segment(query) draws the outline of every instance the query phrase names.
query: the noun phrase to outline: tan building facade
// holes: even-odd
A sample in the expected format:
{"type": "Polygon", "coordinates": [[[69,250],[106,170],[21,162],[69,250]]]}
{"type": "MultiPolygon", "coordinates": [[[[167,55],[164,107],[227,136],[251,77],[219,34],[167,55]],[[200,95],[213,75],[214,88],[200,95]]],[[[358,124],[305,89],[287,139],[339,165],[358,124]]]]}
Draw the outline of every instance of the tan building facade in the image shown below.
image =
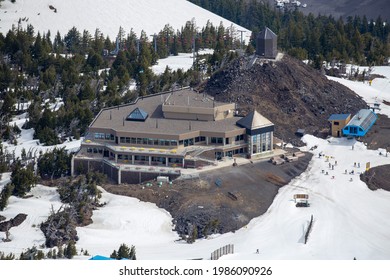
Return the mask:
{"type": "MultiPolygon", "coordinates": [[[[103,170],[109,177],[122,184],[124,177],[130,178],[129,172],[143,176],[147,173],[152,173],[156,175],[180,175],[180,168],[198,168],[205,165],[215,164],[219,160],[225,157],[232,157],[238,154],[249,157],[265,153],[272,153],[274,125],[268,120],[255,111],[243,118],[235,115],[235,104],[218,102],[211,97],[188,89],[159,94],[137,99],[134,103],[103,109],[93,121],[78,153],[72,159],[72,174],[78,174],[90,171],[92,166],[99,171],[103,170]]],[[[136,181],[143,181],[139,177],[136,181]]]]}
{"type": "Polygon", "coordinates": [[[342,137],[343,135],[343,129],[348,123],[351,119],[351,114],[334,114],[330,116],[328,120],[330,123],[330,127],[331,135],[334,137],[342,137]]]}

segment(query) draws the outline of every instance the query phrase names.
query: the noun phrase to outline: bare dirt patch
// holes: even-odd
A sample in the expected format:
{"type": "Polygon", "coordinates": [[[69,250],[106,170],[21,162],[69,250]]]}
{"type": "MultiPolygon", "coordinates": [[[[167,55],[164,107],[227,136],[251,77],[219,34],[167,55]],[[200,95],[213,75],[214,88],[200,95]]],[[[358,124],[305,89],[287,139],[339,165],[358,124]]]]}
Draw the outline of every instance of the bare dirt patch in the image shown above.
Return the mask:
{"type": "Polygon", "coordinates": [[[389,153],[390,151],[390,118],[385,115],[379,114],[378,113],[378,118],[375,124],[374,125],[367,134],[367,135],[358,140],[367,143],[367,147],[370,149],[376,150],[380,148],[386,149],[389,153]]]}
{"type": "Polygon", "coordinates": [[[360,179],[367,184],[368,188],[372,190],[382,189],[388,191],[390,191],[390,165],[382,165],[384,166],[379,166],[372,168],[367,172],[366,172],[360,176],[360,179]]]}
{"type": "Polygon", "coordinates": [[[158,207],[166,209],[172,215],[176,231],[183,236],[194,236],[194,231],[197,238],[204,237],[215,232],[224,233],[236,230],[246,225],[250,220],[263,214],[267,211],[280,187],[286,184],[292,179],[305,171],[311,159],[312,154],[307,154],[298,161],[276,166],[266,161],[249,163],[244,165],[221,168],[216,170],[199,172],[199,178],[184,180],[177,179],[170,185],[166,183],[160,187],[153,181],[152,186],[140,185],[121,185],[107,184],[103,188],[112,193],[134,197],[144,201],[155,203],[158,207]]]}

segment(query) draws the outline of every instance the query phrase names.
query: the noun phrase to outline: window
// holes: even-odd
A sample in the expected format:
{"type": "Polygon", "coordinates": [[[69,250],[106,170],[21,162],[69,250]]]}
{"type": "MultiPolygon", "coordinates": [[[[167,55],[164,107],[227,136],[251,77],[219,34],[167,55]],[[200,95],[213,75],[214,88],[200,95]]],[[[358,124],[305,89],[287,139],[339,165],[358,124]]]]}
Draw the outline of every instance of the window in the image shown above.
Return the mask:
{"type": "Polygon", "coordinates": [[[335,120],[334,125],[339,125],[339,123],[340,122],[336,121],[335,120]]]}
{"type": "Polygon", "coordinates": [[[201,142],[200,141],[200,137],[195,137],[195,143],[201,142]]]}
{"type": "Polygon", "coordinates": [[[120,137],[120,141],[121,143],[125,143],[126,139],[125,141],[125,137],[120,137]]]}
{"type": "Polygon", "coordinates": [[[200,140],[201,142],[205,142],[206,141],[206,137],[202,136],[201,135],[200,140]]]}
{"type": "Polygon", "coordinates": [[[105,139],[105,134],[103,133],[95,133],[94,136],[95,139],[105,139]]]}

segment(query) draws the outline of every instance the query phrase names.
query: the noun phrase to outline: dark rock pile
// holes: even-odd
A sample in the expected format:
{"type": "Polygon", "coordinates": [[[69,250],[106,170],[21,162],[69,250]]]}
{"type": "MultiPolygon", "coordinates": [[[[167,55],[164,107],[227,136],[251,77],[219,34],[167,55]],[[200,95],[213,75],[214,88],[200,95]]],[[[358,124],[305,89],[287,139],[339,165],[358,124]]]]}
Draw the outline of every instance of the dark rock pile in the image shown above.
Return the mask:
{"type": "Polygon", "coordinates": [[[245,115],[255,109],[275,124],[275,135],[283,140],[299,145],[301,143],[295,133],[299,129],[304,129],[308,133],[321,137],[326,136],[329,128],[328,119],[331,114],[340,113],[349,113],[354,114],[362,108],[367,108],[367,104],[355,93],[346,87],[336,82],[328,80],[323,74],[300,61],[285,55],[280,61],[273,61],[250,57],[240,57],[213,75],[207,83],[203,85],[202,90],[215,97],[216,100],[234,102],[238,105],[238,114],[245,115]]]}

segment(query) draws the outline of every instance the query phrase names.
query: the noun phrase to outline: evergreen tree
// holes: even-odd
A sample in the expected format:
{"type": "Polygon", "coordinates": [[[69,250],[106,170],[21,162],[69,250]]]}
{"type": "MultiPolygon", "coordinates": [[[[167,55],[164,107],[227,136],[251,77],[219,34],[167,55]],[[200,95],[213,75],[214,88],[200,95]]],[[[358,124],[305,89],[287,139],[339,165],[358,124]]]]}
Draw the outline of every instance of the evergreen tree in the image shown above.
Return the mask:
{"type": "Polygon", "coordinates": [[[11,184],[6,184],[8,185],[4,186],[0,193],[0,211],[3,211],[6,207],[8,204],[8,200],[11,195],[12,195],[14,186],[11,184]]]}
{"type": "Polygon", "coordinates": [[[77,256],[77,251],[74,241],[69,241],[64,251],[64,256],[69,259],[72,259],[76,254],[77,256]]]}
{"type": "Polygon", "coordinates": [[[114,250],[112,254],[110,256],[111,258],[118,259],[118,260],[123,259],[136,260],[136,253],[135,246],[132,245],[131,247],[123,243],[122,243],[119,248],[118,251],[114,250]]]}
{"type": "Polygon", "coordinates": [[[34,174],[32,166],[22,167],[20,161],[17,161],[13,169],[11,176],[11,183],[13,187],[12,192],[13,195],[20,197],[22,197],[31,190],[31,188],[35,186],[37,182],[37,179],[34,174]]]}
{"type": "Polygon", "coordinates": [[[70,167],[71,157],[64,148],[59,149],[55,147],[53,150],[46,153],[40,156],[38,160],[38,170],[41,178],[47,179],[49,178],[54,179],[69,175],[70,173],[70,167]]]}

